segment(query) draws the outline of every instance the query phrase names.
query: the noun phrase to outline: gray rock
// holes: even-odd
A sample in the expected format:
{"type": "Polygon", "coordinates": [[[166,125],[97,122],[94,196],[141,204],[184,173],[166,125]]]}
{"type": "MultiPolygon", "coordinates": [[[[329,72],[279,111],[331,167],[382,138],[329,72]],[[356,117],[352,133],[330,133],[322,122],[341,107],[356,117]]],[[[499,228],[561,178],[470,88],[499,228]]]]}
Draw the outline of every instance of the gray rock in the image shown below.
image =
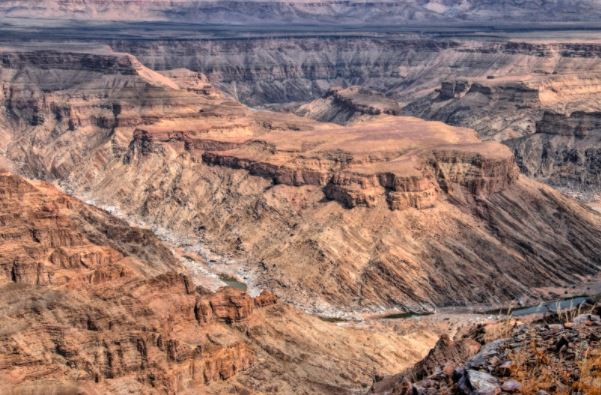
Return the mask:
{"type": "Polygon", "coordinates": [[[574,318],[572,322],[576,325],[580,325],[585,324],[590,321],[592,323],[600,323],[601,321],[601,317],[597,315],[585,314],[581,314],[574,318]]]}
{"type": "Polygon", "coordinates": [[[503,391],[512,393],[514,392],[518,392],[521,390],[522,386],[518,381],[511,379],[507,381],[500,387],[503,391]]]}
{"type": "Polygon", "coordinates": [[[499,339],[483,346],[480,352],[473,357],[467,364],[466,367],[469,369],[473,369],[484,368],[488,367],[488,361],[493,357],[498,355],[500,347],[508,340],[506,339],[499,339]]]}
{"type": "Polygon", "coordinates": [[[470,389],[469,395],[498,395],[501,391],[498,380],[490,374],[474,370],[468,370],[466,375],[467,379],[468,388],[470,389]]]}

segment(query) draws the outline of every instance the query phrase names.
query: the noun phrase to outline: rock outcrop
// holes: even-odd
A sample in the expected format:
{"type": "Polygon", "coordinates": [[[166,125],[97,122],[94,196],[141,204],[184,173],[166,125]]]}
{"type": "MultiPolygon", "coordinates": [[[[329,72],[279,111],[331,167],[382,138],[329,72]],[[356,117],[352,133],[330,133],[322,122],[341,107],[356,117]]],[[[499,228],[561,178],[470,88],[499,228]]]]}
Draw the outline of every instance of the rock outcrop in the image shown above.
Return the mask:
{"type": "Polygon", "coordinates": [[[412,394],[436,395],[453,394],[469,395],[522,393],[526,394],[577,393],[593,394],[600,388],[601,382],[598,371],[601,366],[601,318],[588,306],[584,315],[574,311],[564,312],[549,319],[526,323],[510,321],[494,325],[502,329],[495,337],[503,336],[481,346],[469,336],[453,341],[443,337],[428,356],[414,367],[399,375],[385,378],[374,384],[369,394],[407,395],[412,394]],[[564,316],[573,315],[571,320],[560,319],[564,316]]]}

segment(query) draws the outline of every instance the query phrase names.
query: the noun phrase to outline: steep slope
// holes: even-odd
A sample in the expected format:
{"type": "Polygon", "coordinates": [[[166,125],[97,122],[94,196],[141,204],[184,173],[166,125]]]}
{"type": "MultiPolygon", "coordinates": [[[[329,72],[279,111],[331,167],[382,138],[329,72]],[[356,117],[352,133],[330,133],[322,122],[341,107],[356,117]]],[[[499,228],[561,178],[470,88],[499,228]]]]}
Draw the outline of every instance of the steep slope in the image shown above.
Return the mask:
{"type": "Polygon", "coordinates": [[[278,23],[379,23],[419,22],[426,23],[487,21],[491,19],[510,22],[595,21],[601,12],[598,2],[591,0],[553,0],[542,3],[534,2],[471,0],[412,0],[408,1],[380,0],[361,1],[357,0],[340,1],[328,0],[324,1],[306,0],[283,1],[277,0],[249,0],[235,1],[213,0],[154,0],[150,3],[139,0],[47,0],[42,3],[31,0],[3,1],[0,15],[15,17],[35,17],[77,19],[85,19],[90,16],[100,20],[164,20],[203,23],[255,23],[268,20],[278,23]]]}
{"type": "Polygon", "coordinates": [[[309,316],[280,303],[267,291],[254,298],[234,288],[221,288],[214,294],[199,286],[167,247],[148,230],[133,228],[105,212],[85,204],[44,182],[30,181],[2,171],[0,177],[0,311],[3,326],[0,332],[0,380],[3,394],[23,394],[72,393],[95,394],[155,393],[159,394],[252,392],[301,393],[347,393],[365,389],[371,383],[373,373],[388,374],[407,367],[425,354],[436,338],[436,333],[427,329],[403,334],[383,325],[342,326],[309,316]]]}
{"type": "Polygon", "coordinates": [[[1,346],[3,391],[22,383],[30,384],[34,394],[52,388],[57,391],[96,390],[122,392],[126,388],[137,391],[153,388],[161,392],[169,392],[230,377],[253,363],[253,354],[241,338],[232,334],[221,343],[211,342],[211,336],[233,332],[220,324],[212,330],[211,322],[241,319],[251,314],[255,300],[227,289],[218,295],[204,295],[186,278],[174,256],[147,230],[135,229],[99,210],[85,205],[44,183],[32,183],[3,172],[0,177],[2,228],[2,276],[0,280],[0,309],[3,319],[1,346]],[[188,373],[190,363],[198,365],[197,375],[188,373]],[[223,300],[222,311],[216,308],[215,300],[223,300]]]}
{"type": "MultiPolygon", "coordinates": [[[[5,103],[4,122],[15,126],[6,155],[23,171],[33,175],[57,179],[77,193],[103,205],[116,206],[125,214],[170,231],[174,239],[191,240],[187,248],[205,251],[207,247],[227,258],[223,264],[247,277],[250,285],[274,290],[282,299],[317,311],[346,312],[387,307],[422,310],[434,305],[456,305],[503,302],[519,298],[538,298],[538,287],[571,285],[599,272],[600,216],[547,187],[518,176],[511,153],[499,143],[481,143],[473,131],[402,117],[382,117],[348,126],[318,123],[290,115],[250,110],[223,96],[213,97],[201,89],[174,89],[165,81],[159,84],[127,65],[85,73],[85,82],[52,87],[44,78],[71,71],[75,77],[82,74],[81,58],[87,59],[85,68],[103,58],[89,53],[50,58],[43,73],[29,58],[48,55],[43,51],[18,55],[20,64],[10,63],[3,75],[19,75],[19,84],[5,83],[11,93],[5,103]],[[63,109],[57,117],[55,109],[59,100],[63,109]]],[[[178,86],[185,86],[197,74],[181,71],[163,75],[178,86]]],[[[105,55],[118,65],[122,54],[105,55]]],[[[2,56],[18,56],[11,51],[2,56]]]]}

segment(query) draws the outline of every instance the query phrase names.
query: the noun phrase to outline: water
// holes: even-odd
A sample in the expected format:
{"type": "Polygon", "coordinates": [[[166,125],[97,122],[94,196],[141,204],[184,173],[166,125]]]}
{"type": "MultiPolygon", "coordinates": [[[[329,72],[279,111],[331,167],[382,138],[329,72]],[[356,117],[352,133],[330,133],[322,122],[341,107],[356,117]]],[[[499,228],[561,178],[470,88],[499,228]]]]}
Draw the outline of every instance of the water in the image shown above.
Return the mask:
{"type": "Polygon", "coordinates": [[[564,310],[574,308],[576,308],[584,303],[588,299],[585,295],[573,298],[553,301],[539,304],[539,305],[522,308],[511,311],[511,315],[516,317],[523,316],[531,314],[544,313],[554,313],[560,310],[564,310]]]}
{"type": "Polygon", "coordinates": [[[432,314],[434,313],[421,313],[408,312],[404,313],[395,313],[383,316],[382,318],[385,319],[405,319],[415,317],[423,316],[427,316],[432,314]]]}
{"type": "Polygon", "coordinates": [[[228,286],[242,290],[242,291],[246,291],[248,287],[245,283],[239,281],[233,277],[230,276],[226,274],[221,273],[218,278],[228,286]]]}

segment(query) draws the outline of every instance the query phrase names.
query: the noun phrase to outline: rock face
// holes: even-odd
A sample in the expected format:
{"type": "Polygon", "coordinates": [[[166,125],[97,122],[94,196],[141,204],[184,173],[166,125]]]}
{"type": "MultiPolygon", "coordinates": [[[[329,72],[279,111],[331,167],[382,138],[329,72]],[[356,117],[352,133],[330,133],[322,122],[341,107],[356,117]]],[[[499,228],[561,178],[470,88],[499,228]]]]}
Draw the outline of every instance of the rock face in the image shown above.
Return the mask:
{"type": "Polygon", "coordinates": [[[574,77],[552,76],[538,79],[527,78],[522,82],[514,80],[493,82],[449,82],[442,85],[439,93],[434,93],[407,106],[404,111],[426,118],[440,120],[451,124],[475,128],[482,138],[502,141],[513,150],[522,172],[554,185],[580,190],[598,191],[601,186],[599,176],[599,115],[598,110],[601,95],[596,77],[574,77]],[[460,93],[453,90],[456,83],[461,86],[460,93]]]}
{"type": "Polygon", "coordinates": [[[31,0],[14,0],[3,2],[0,15],[15,17],[37,17],[69,19],[84,19],[88,14],[102,20],[163,20],[200,23],[255,23],[268,20],[278,23],[341,23],[354,24],[371,23],[460,22],[489,21],[493,18],[499,21],[526,22],[539,21],[594,21],[601,13],[598,3],[591,0],[566,1],[558,0],[547,2],[542,10],[538,4],[508,0],[493,2],[480,0],[456,1],[429,0],[425,1],[414,0],[399,2],[390,0],[350,1],[310,1],[304,0],[282,1],[275,0],[265,1],[184,0],[180,1],[155,0],[152,7],[139,0],[47,0],[41,3],[31,0]]]}
{"type": "Polygon", "coordinates": [[[68,53],[61,65],[49,62],[51,69],[41,69],[19,53],[23,65],[6,67],[3,123],[10,126],[12,140],[6,142],[6,155],[19,170],[34,176],[56,179],[99,204],[116,206],[125,214],[171,231],[177,238],[195,238],[220,254],[233,254],[259,287],[270,289],[279,297],[315,311],[367,309],[382,305],[425,311],[431,305],[460,305],[478,302],[499,302],[517,297],[537,297],[537,286],[569,284],[599,271],[599,217],[578,204],[544,186],[518,176],[511,152],[495,142],[481,142],[473,131],[405,117],[380,116],[345,126],[321,123],[287,114],[253,111],[214,91],[200,74],[182,70],[159,74],[140,66],[126,55],[112,54],[132,67],[107,72],[79,71],[82,55],[94,59],[94,54],[68,53]],[[66,115],[57,116],[55,109],[60,101],[66,115]],[[68,84],[50,78],[60,74],[68,84]]]}
{"type": "Polygon", "coordinates": [[[272,293],[265,291],[254,298],[237,289],[225,287],[213,293],[196,285],[171,251],[148,230],[133,228],[103,211],[87,205],[43,182],[30,181],[2,171],[0,177],[0,311],[3,320],[0,338],[0,378],[3,393],[103,393],[214,394],[251,391],[266,391],[276,385],[284,393],[296,391],[312,393],[357,391],[367,386],[374,371],[387,374],[412,364],[435,340],[433,333],[401,335],[389,329],[340,327],[281,304],[272,293]],[[285,369],[290,363],[295,369],[285,369]]]}
{"type": "Polygon", "coordinates": [[[3,364],[1,374],[4,389],[37,379],[58,380],[50,388],[65,382],[76,387],[116,392],[121,384],[140,391],[154,388],[160,392],[170,393],[226,379],[251,366],[256,356],[238,335],[218,344],[210,340],[211,334],[230,329],[211,328],[212,323],[222,322],[232,323],[247,318],[254,310],[253,299],[231,288],[208,297],[197,291],[186,276],[177,272],[182,269],[173,255],[149,231],[133,228],[103,212],[88,206],[44,183],[33,183],[3,172],[0,177],[2,227],[0,296],[4,330],[0,339],[3,364]],[[195,304],[204,306],[202,317],[194,318],[195,304]]]}

